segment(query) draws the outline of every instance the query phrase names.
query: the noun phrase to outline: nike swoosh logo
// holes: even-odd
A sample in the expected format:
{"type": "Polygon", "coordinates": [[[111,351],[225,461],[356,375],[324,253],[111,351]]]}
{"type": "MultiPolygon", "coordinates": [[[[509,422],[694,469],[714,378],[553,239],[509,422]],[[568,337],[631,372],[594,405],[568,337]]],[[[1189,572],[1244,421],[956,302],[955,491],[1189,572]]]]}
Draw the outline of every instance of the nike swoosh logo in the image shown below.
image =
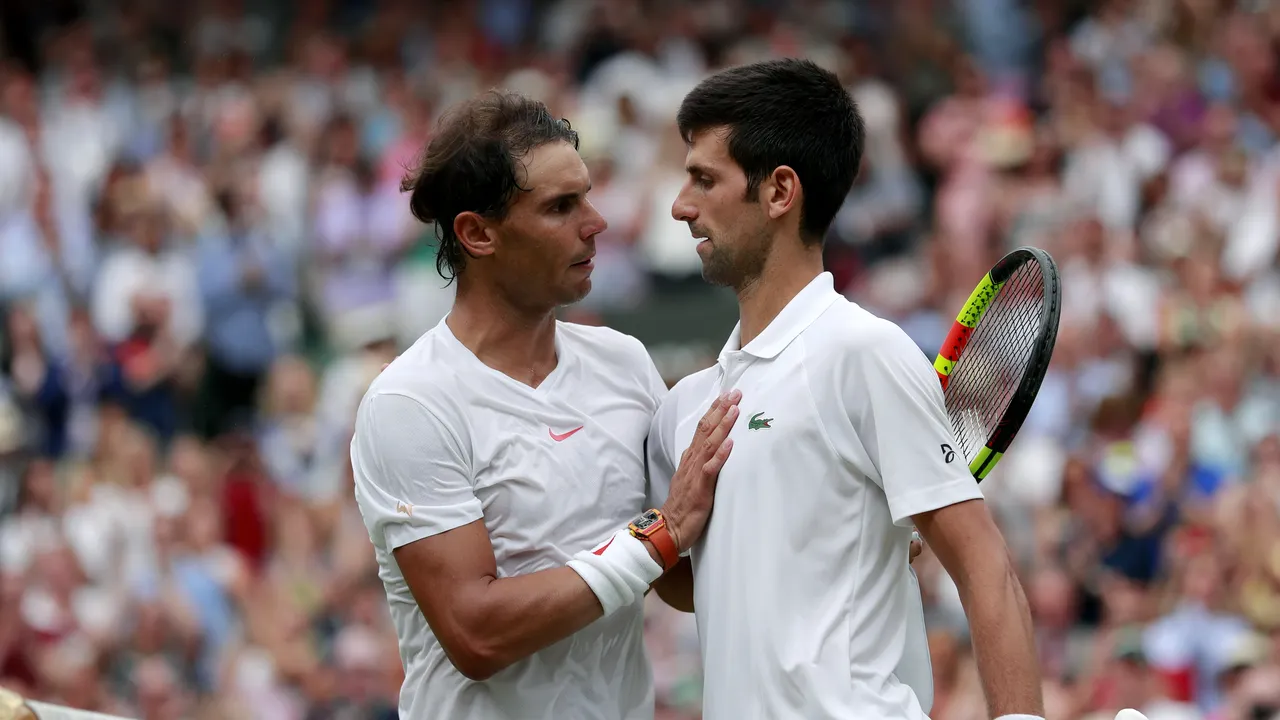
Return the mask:
{"type": "Polygon", "coordinates": [[[593,554],[602,555],[605,551],[611,544],[615,538],[611,537],[604,545],[597,550],[593,551],[593,554]]]}
{"type": "Polygon", "coordinates": [[[561,442],[567,439],[579,431],[583,429],[584,426],[580,426],[561,434],[557,434],[549,428],[548,429],[549,434],[552,439],[557,442],[561,442]]]}

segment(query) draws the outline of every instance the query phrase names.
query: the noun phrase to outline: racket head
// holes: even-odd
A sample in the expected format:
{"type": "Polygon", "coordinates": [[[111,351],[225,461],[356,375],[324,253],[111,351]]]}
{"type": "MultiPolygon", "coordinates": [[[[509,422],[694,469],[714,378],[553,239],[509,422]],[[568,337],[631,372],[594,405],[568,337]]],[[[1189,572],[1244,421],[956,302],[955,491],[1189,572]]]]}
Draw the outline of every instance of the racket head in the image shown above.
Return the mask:
{"type": "Polygon", "coordinates": [[[1056,342],[1061,310],[1061,288],[1056,264],[1047,252],[1034,247],[1020,247],[1005,256],[982,278],[960,311],[934,362],[944,395],[950,420],[969,462],[970,471],[979,482],[996,466],[1025,421],[1043,381],[1056,342]],[[977,346],[1011,339],[1019,340],[1018,356],[1013,362],[1020,365],[1017,383],[999,409],[999,417],[984,420],[985,442],[975,442],[964,429],[973,425],[973,408],[964,406],[968,401],[962,392],[998,383],[989,357],[985,360],[965,353],[977,346]],[[1016,311],[1028,327],[1009,327],[1009,314],[1016,311]],[[1029,306],[1037,288],[1042,296],[1035,308],[1029,306]],[[1014,302],[1021,302],[1023,307],[1005,311],[1014,302]],[[989,316],[987,312],[994,307],[1000,309],[989,316]]]}

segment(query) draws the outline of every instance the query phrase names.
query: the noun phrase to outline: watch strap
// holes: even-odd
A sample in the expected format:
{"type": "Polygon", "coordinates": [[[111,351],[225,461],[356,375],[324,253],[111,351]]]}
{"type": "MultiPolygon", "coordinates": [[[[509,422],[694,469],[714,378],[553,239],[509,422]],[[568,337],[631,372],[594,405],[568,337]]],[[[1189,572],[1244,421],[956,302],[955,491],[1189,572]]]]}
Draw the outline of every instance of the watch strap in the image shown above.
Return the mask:
{"type": "Polygon", "coordinates": [[[664,573],[674,567],[680,560],[679,550],[663,516],[660,511],[652,510],[648,512],[657,514],[659,520],[641,531],[633,521],[629,528],[632,534],[638,538],[647,539],[658,552],[662,562],[664,573]]]}

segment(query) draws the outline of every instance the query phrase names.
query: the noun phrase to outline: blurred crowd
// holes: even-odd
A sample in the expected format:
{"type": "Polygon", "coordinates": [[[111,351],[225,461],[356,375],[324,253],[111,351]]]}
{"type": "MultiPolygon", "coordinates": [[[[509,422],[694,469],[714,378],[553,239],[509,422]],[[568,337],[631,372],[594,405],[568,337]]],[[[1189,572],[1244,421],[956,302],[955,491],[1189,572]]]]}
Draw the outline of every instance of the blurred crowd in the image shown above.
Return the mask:
{"type": "MultiPolygon", "coordinates": [[[[673,114],[684,92],[713,69],[772,56],[807,56],[839,73],[859,101],[869,129],[864,167],[826,242],[828,267],[847,296],[900,323],[931,357],[974,281],[1003,253],[1022,244],[1048,249],[1062,270],[1064,305],[1056,354],[1034,409],[1009,455],[983,485],[1019,566],[1035,619],[1050,720],[1104,717],[1127,705],[1157,720],[1264,720],[1280,714],[1280,2],[1264,0],[371,0],[13,1],[0,6],[0,683],[37,699],[142,718],[393,718],[401,672],[395,637],[352,493],[347,453],[354,406],[382,364],[447,313],[452,292],[435,273],[434,232],[412,220],[398,184],[444,107],[494,85],[537,96],[575,124],[594,180],[592,200],[611,225],[599,239],[593,294],[565,316],[596,323],[701,283],[688,229],[668,216],[684,174],[673,114]]],[[[927,550],[916,565],[927,598],[938,720],[986,718],[956,589],[927,550]]],[[[694,619],[652,601],[649,629],[661,720],[699,717],[699,656],[694,619]]],[[[661,365],[671,381],[714,356],[661,365]]],[[[730,327],[705,327],[699,332],[717,349],[730,327]]]]}

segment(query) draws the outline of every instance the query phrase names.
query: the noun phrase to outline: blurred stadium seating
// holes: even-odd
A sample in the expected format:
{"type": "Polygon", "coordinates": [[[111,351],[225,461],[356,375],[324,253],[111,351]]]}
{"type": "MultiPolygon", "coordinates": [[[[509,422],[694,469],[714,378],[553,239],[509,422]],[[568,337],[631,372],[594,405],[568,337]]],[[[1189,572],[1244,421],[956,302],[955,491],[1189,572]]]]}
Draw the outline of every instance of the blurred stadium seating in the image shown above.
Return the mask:
{"type": "MultiPolygon", "coordinates": [[[[771,56],[806,55],[840,73],[860,103],[870,129],[864,168],[826,242],[828,266],[849,298],[903,325],[930,356],[974,280],[1007,249],[1028,243],[1051,251],[1063,271],[1065,306],[1056,356],[1041,395],[1013,450],[984,487],[1017,558],[1036,621],[1050,719],[1109,717],[1121,706],[1142,708],[1152,720],[1265,718],[1280,710],[1280,154],[1280,2],[1233,0],[286,0],[6,0],[0,8],[0,686],[32,699],[135,718],[393,718],[401,668],[366,535],[352,500],[346,451],[354,404],[383,363],[446,313],[451,293],[435,273],[432,230],[413,221],[396,184],[447,105],[493,85],[538,96],[577,127],[609,230],[598,240],[594,293],[565,318],[610,325],[644,339],[670,381],[712,362],[735,317],[733,296],[702,285],[689,232],[667,214],[683,175],[673,113],[684,91],[715,68],[771,56]]],[[[927,551],[918,563],[929,611],[939,720],[986,718],[956,590],[927,551]]],[[[661,720],[699,718],[699,658],[693,619],[653,604],[649,625],[661,720]]]]}

